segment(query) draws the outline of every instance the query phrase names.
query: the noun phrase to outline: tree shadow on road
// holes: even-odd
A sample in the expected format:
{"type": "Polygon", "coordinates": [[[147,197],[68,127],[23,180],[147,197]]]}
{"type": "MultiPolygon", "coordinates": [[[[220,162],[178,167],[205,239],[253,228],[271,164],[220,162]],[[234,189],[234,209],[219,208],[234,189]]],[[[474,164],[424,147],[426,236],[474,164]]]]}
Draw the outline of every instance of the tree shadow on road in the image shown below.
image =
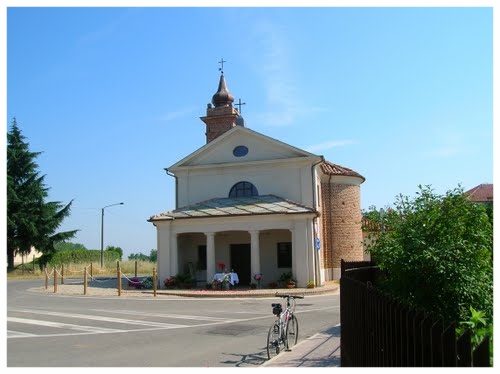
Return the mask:
{"type": "Polygon", "coordinates": [[[221,362],[221,364],[226,364],[232,365],[236,367],[254,367],[262,365],[263,363],[267,361],[267,353],[264,351],[260,351],[262,352],[248,354],[226,353],[222,354],[233,357],[234,359],[229,358],[226,360],[221,362]]]}

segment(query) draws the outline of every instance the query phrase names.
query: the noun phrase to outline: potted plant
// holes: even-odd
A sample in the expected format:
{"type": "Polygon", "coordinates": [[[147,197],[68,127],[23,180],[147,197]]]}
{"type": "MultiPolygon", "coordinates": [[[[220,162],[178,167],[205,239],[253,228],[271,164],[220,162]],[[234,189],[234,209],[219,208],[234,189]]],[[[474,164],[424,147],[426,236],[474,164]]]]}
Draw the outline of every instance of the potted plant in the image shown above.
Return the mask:
{"type": "Polygon", "coordinates": [[[225,290],[229,290],[230,288],[230,274],[228,273],[224,273],[224,275],[221,279],[221,288],[225,290]]]}
{"type": "Polygon", "coordinates": [[[164,281],[164,284],[167,289],[171,289],[175,288],[178,284],[176,277],[172,276],[168,276],[164,281]]]}
{"type": "Polygon", "coordinates": [[[221,288],[221,282],[217,281],[219,280],[215,280],[211,283],[213,291],[214,290],[217,290],[221,288]]]}
{"type": "Polygon", "coordinates": [[[315,286],[315,285],[314,281],[309,281],[307,285],[307,288],[314,288],[315,286]]]}
{"type": "Polygon", "coordinates": [[[191,278],[190,274],[186,273],[182,274],[180,273],[176,275],[177,283],[179,287],[184,289],[188,289],[192,288],[193,284],[192,278],[191,278]]]}
{"type": "Polygon", "coordinates": [[[280,280],[283,285],[287,288],[294,288],[295,286],[295,282],[293,278],[293,275],[291,271],[283,273],[280,277],[280,280]]]}

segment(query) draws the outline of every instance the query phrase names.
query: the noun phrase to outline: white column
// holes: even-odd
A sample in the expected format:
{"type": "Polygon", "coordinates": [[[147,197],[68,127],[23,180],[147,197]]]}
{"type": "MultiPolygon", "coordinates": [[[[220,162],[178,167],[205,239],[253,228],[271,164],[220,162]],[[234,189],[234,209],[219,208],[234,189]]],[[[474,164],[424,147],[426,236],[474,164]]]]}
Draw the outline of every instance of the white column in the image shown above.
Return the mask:
{"type": "Polygon", "coordinates": [[[173,276],[177,275],[179,271],[178,270],[179,266],[178,265],[178,234],[176,234],[171,236],[171,261],[170,265],[171,273],[173,276]]]}
{"type": "Polygon", "coordinates": [[[259,235],[259,231],[257,230],[252,230],[251,232],[250,230],[251,242],[251,280],[253,280],[254,275],[261,272],[260,269],[260,252],[259,235]]]}
{"type": "Polygon", "coordinates": [[[171,275],[170,270],[170,261],[169,230],[166,229],[164,225],[160,225],[156,225],[157,235],[157,263],[158,285],[160,288],[163,284],[163,281],[166,277],[171,275]]]}
{"type": "Polygon", "coordinates": [[[215,241],[214,239],[215,235],[214,231],[205,233],[206,237],[206,247],[207,269],[206,273],[207,279],[207,283],[212,283],[214,275],[216,271],[215,260],[215,241]]]}

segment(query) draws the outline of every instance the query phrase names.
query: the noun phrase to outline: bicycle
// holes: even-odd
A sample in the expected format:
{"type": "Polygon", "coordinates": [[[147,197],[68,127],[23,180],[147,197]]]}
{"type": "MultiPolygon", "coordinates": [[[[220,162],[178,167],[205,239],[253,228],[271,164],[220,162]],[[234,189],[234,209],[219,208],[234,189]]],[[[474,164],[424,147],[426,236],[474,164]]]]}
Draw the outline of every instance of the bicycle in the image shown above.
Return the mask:
{"type": "Polygon", "coordinates": [[[280,294],[275,294],[276,297],[286,298],[286,309],[283,311],[281,303],[272,303],[273,313],[277,318],[269,329],[267,339],[267,351],[268,359],[275,355],[279,354],[284,347],[289,352],[291,347],[297,343],[298,337],[298,322],[297,318],[294,314],[296,305],[295,299],[302,299],[305,297],[300,295],[280,294]]]}

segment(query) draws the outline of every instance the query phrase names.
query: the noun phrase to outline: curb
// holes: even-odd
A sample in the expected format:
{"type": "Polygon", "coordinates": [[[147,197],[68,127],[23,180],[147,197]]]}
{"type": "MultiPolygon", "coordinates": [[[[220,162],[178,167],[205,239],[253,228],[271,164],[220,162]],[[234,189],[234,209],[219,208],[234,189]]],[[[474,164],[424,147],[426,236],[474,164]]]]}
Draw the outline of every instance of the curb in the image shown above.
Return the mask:
{"type": "MultiPolygon", "coordinates": [[[[339,288],[338,286],[330,286],[328,287],[320,287],[312,289],[295,289],[291,290],[289,289],[255,290],[217,291],[209,290],[195,290],[191,291],[187,290],[162,290],[156,291],[156,295],[178,296],[187,297],[210,298],[228,297],[235,298],[273,297],[277,294],[309,295],[318,295],[338,292],[339,288]]],[[[145,294],[153,294],[153,291],[148,290],[146,291],[136,291],[145,294]]]]}

